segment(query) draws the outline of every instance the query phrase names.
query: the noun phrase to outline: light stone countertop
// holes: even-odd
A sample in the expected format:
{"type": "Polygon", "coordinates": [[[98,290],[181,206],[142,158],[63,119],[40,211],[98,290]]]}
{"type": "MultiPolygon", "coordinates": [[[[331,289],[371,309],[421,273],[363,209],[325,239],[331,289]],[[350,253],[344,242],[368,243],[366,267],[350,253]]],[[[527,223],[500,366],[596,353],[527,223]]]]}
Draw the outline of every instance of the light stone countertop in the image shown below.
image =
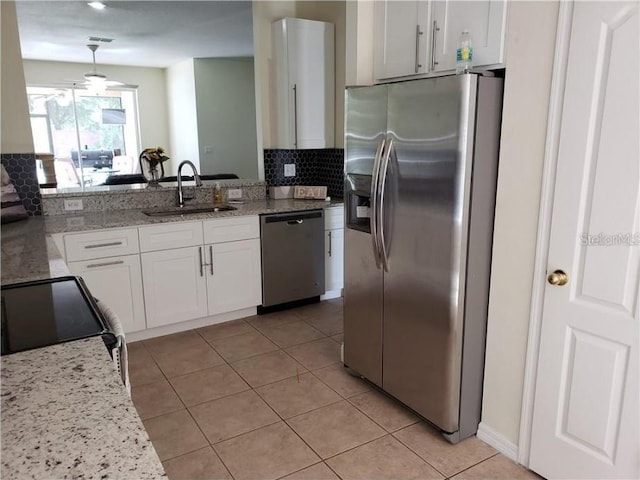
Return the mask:
{"type": "Polygon", "coordinates": [[[1,479],[83,478],[88,479],[156,479],[164,476],[163,468],[131,400],[122,384],[101,338],[93,337],[2,357],[0,406],[1,404],[1,479]]]}

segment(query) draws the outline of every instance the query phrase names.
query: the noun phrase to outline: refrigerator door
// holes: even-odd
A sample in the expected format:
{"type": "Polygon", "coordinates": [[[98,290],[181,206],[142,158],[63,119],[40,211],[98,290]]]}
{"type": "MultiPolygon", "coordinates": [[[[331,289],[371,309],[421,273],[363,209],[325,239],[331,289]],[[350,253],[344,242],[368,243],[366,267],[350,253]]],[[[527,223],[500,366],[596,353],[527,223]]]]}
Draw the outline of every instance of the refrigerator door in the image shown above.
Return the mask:
{"type": "Polygon", "coordinates": [[[447,433],[458,430],[463,321],[468,203],[477,78],[472,75],[461,75],[406,82],[389,86],[388,105],[388,146],[383,160],[381,186],[381,236],[383,240],[383,262],[385,266],[383,313],[383,388],[447,433]]]}
{"type": "Polygon", "coordinates": [[[374,166],[380,159],[382,143],[386,136],[387,85],[348,89],[346,93],[345,182],[345,217],[346,221],[345,240],[344,301],[344,364],[378,385],[382,386],[382,311],[383,275],[378,256],[376,236],[371,234],[372,192],[375,188],[374,176],[374,166]]]}

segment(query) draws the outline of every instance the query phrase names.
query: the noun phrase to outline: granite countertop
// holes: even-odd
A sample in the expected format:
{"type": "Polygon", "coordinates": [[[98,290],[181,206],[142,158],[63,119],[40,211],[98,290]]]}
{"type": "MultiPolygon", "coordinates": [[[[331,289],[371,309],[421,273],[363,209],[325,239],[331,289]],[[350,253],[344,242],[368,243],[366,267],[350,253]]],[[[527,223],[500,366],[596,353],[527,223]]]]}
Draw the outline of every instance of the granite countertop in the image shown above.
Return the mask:
{"type": "MultiPolygon", "coordinates": [[[[155,216],[148,216],[143,213],[144,209],[114,210],[95,212],[84,212],[80,214],[47,216],[44,217],[46,233],[50,234],[66,232],[83,231],[107,228],[118,228],[195,220],[201,220],[239,216],[317,209],[343,205],[342,200],[334,200],[330,202],[314,200],[303,200],[287,199],[277,200],[266,199],[262,200],[248,201],[243,204],[233,205],[237,210],[181,215],[155,216]]],[[[213,206],[209,205],[186,204],[186,209],[202,206],[213,206]]],[[[168,210],[174,207],[167,207],[168,210]]]]}
{"type": "Polygon", "coordinates": [[[159,478],[164,475],[162,466],[131,400],[123,386],[101,338],[96,337],[9,355],[2,358],[0,405],[1,409],[1,478],[27,478],[144,479],[159,478]]]}

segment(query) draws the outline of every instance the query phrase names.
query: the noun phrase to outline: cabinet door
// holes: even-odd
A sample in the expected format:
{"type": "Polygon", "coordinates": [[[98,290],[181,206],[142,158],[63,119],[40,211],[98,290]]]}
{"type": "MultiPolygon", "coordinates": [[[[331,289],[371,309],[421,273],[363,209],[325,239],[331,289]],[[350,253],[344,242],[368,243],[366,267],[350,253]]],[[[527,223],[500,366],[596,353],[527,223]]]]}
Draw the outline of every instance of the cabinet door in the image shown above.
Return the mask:
{"type": "Polygon", "coordinates": [[[156,327],[207,316],[207,302],[204,254],[204,247],[200,246],[151,252],[141,254],[147,322],[148,327],[156,327]]]}
{"type": "Polygon", "coordinates": [[[473,49],[473,66],[483,66],[501,64],[504,60],[503,56],[504,36],[506,20],[506,7],[505,2],[500,0],[472,1],[437,0],[433,2],[433,21],[436,28],[433,38],[435,43],[433,47],[434,57],[434,71],[456,70],[456,53],[461,33],[464,29],[470,32],[473,49]]]}
{"type": "Polygon", "coordinates": [[[294,148],[301,149],[332,148],[334,144],[335,75],[334,70],[334,25],[329,23],[295,19],[286,19],[295,21],[288,22],[287,41],[289,85],[291,100],[291,109],[290,126],[294,148]]]}
{"type": "Polygon", "coordinates": [[[207,272],[207,291],[210,314],[217,314],[255,306],[262,304],[261,279],[260,243],[259,238],[249,240],[237,241],[206,246],[208,259],[207,272]]]}
{"type": "Polygon", "coordinates": [[[423,0],[409,1],[394,1],[388,0],[375,2],[374,13],[374,75],[376,80],[420,74],[428,72],[428,44],[429,2],[423,0]]]}
{"type": "Polygon", "coordinates": [[[128,255],[124,256],[68,263],[69,270],[74,274],[83,278],[93,296],[108,306],[119,318],[126,333],[142,330],[146,328],[144,301],[143,297],[141,269],[139,255],[128,255]]]}
{"type": "Polygon", "coordinates": [[[339,290],[343,288],[344,262],[344,228],[325,231],[325,290],[328,292],[339,290]]]}

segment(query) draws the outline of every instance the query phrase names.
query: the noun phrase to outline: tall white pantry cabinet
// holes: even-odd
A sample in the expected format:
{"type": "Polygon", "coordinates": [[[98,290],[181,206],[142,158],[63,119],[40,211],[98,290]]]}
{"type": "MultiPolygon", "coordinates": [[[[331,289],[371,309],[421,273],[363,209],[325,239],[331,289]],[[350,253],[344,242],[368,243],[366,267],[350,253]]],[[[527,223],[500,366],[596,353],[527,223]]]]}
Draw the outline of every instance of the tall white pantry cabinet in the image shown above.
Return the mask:
{"type": "Polygon", "coordinates": [[[334,147],[335,72],[334,25],[330,23],[296,18],[285,18],[272,23],[273,79],[275,83],[274,119],[276,127],[275,136],[275,148],[288,149],[314,149],[334,147]]]}

